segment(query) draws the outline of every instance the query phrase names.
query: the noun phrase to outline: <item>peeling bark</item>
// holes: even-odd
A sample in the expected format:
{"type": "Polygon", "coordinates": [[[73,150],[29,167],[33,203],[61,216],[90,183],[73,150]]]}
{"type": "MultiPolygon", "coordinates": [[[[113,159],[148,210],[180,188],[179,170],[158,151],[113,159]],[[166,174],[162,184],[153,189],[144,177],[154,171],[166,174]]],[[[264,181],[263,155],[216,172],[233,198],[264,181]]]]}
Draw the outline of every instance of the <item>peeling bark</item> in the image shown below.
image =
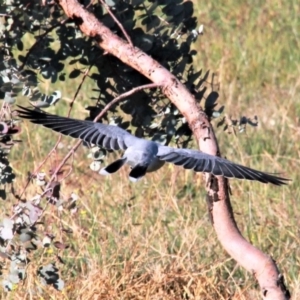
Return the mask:
{"type": "MultiPolygon", "coordinates": [[[[84,34],[95,39],[100,47],[110,54],[116,57],[142,74],[154,83],[163,85],[162,91],[179,110],[187,120],[197,141],[201,151],[214,155],[220,155],[218,146],[214,131],[206,115],[197,104],[194,98],[186,88],[179,80],[166,69],[142,51],[136,47],[132,47],[130,44],[113,33],[75,0],[57,0],[67,16],[75,21],[78,26],[84,34]]],[[[235,222],[230,202],[228,184],[227,179],[220,177],[209,177],[207,180],[207,199],[211,217],[215,231],[220,242],[229,255],[248,271],[253,273],[259,283],[264,299],[289,299],[290,295],[284,284],[283,277],[279,272],[275,262],[272,258],[256,248],[243,238],[235,222]]]]}

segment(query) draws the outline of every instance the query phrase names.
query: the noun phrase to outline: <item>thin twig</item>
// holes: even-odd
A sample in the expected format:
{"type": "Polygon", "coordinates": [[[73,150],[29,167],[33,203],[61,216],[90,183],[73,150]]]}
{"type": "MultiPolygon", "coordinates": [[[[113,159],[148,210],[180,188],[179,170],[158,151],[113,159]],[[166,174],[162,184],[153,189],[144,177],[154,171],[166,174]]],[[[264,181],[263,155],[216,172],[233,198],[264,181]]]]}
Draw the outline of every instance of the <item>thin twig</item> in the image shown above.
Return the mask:
{"type": "Polygon", "coordinates": [[[88,67],[84,73],[83,77],[74,95],[74,96],[69,105],[70,107],[70,109],[69,109],[67,117],[69,117],[74,103],[84,82],[90,71],[93,66],[94,65],[90,65],[89,68],[88,67]]]}
{"type": "Polygon", "coordinates": [[[141,90],[148,89],[157,88],[163,86],[163,84],[162,84],[150,83],[152,84],[147,84],[134,88],[129,91],[122,94],[114,99],[103,108],[103,109],[94,120],[94,122],[97,122],[111,107],[113,105],[125,98],[141,90]]]}
{"type": "Polygon", "coordinates": [[[20,194],[20,198],[21,198],[28,186],[32,178],[33,179],[36,175],[37,173],[40,169],[46,162],[52,154],[57,148],[62,139],[62,135],[60,134],[56,143],[53,148],[52,148],[44,159],[34,171],[34,172],[29,175],[27,181],[21,193],[20,194]]]}
{"type": "Polygon", "coordinates": [[[105,2],[106,1],[101,0],[100,1],[104,7],[105,7],[107,11],[119,27],[120,28],[128,43],[133,47],[134,47],[132,42],[129,36],[122,25],[111,11],[109,7],[105,2]]]}
{"type": "MultiPolygon", "coordinates": [[[[62,135],[60,134],[57,141],[55,145],[49,152],[45,158],[34,171],[28,179],[25,186],[22,191],[20,195],[21,198],[33,177],[34,179],[34,177],[40,169],[46,162],[52,154],[56,150],[58,146],[61,141],[62,135]]],[[[67,115],[69,118],[73,104],[75,101],[84,82],[88,74],[92,67],[92,64],[84,73],[84,75],[81,82],[78,87],[70,104],[70,108],[67,115]]]]}
{"type": "Polygon", "coordinates": [[[74,158],[74,153],[75,153],[73,150],[72,155],[73,153],[72,158],[72,162],[70,164],[70,168],[68,172],[62,179],[63,180],[64,180],[69,176],[70,176],[73,170],[74,158]]]}
{"type": "MultiPolygon", "coordinates": [[[[148,84],[137,87],[127,92],[126,92],[115,98],[103,108],[103,109],[97,116],[93,121],[93,122],[97,122],[111,107],[113,105],[127,97],[141,90],[145,89],[156,88],[162,86],[162,84],[150,83],[152,84],[148,84]]],[[[52,176],[46,188],[47,188],[50,183],[53,179],[54,180],[57,174],[70,157],[77,149],[82,142],[80,139],[72,148],[57,167],[52,176]]]]}
{"type": "MultiPolygon", "coordinates": [[[[133,89],[127,92],[126,92],[115,98],[103,108],[103,109],[97,116],[93,121],[93,122],[97,122],[111,107],[113,105],[131,95],[139,91],[144,89],[157,88],[162,86],[164,84],[160,84],[152,83],[133,88],[133,89]]],[[[50,186],[52,182],[56,177],[58,173],[67,161],[75,152],[82,142],[81,140],[78,140],[74,146],[72,148],[67,154],[61,162],[56,168],[51,177],[45,188],[43,193],[42,193],[41,197],[47,193],[50,189],[50,186]]],[[[49,202],[47,202],[47,203],[39,217],[38,220],[40,219],[46,210],[48,206],[49,202]]],[[[23,193],[30,182],[28,181],[25,187],[22,192],[23,193]]],[[[55,146],[51,151],[52,152],[53,152],[58,143],[57,142],[55,146]]],[[[70,175],[69,172],[66,177],[70,175]]],[[[49,153],[47,157],[48,158],[49,157],[49,153]]]]}

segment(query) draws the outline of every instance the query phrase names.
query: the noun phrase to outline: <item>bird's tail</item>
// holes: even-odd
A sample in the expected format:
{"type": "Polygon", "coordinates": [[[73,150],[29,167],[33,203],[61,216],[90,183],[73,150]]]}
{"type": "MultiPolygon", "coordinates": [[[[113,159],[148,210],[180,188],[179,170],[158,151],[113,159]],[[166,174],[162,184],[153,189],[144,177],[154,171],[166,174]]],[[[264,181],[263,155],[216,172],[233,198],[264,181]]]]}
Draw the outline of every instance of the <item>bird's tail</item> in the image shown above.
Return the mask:
{"type": "Polygon", "coordinates": [[[120,169],[125,163],[126,162],[126,158],[122,158],[115,161],[109,165],[104,168],[100,170],[99,174],[104,175],[108,175],[114,173],[120,169]]]}
{"type": "Polygon", "coordinates": [[[129,178],[132,182],[136,182],[137,181],[145,175],[147,170],[147,166],[138,165],[134,167],[133,168],[129,174],[129,178]]]}

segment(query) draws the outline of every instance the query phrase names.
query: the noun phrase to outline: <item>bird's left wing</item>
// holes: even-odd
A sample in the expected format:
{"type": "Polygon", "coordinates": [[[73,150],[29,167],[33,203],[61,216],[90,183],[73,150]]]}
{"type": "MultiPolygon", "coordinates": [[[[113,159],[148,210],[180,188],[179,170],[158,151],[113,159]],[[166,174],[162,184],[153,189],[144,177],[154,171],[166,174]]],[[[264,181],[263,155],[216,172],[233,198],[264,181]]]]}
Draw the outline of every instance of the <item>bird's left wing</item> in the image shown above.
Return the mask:
{"type": "Polygon", "coordinates": [[[210,155],[199,151],[187,149],[179,149],[160,145],[158,151],[157,157],[161,160],[169,162],[178,165],[182,166],[186,169],[192,169],[197,172],[201,172],[210,173],[217,176],[223,176],[229,178],[234,178],[251,180],[255,180],[264,183],[271,183],[275,185],[282,185],[287,183],[288,179],[283,178],[272,175],[272,174],[259,171],[234,163],[226,159],[219,157],[210,155]]]}
{"type": "Polygon", "coordinates": [[[40,110],[26,108],[18,105],[19,109],[17,111],[19,116],[22,118],[29,119],[33,123],[42,125],[55,131],[74,138],[78,138],[90,143],[100,146],[109,150],[124,150],[136,143],[139,139],[121,128],[117,126],[103,124],[90,121],[73,119],[50,114],[40,110]]]}

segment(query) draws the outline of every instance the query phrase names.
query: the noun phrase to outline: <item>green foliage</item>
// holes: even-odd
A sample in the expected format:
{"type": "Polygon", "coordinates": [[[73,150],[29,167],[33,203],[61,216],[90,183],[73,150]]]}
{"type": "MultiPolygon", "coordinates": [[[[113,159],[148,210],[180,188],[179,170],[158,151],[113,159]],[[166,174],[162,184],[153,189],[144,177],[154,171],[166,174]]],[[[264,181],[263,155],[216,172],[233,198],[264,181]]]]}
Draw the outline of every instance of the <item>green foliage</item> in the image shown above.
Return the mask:
{"type": "MultiPolygon", "coordinates": [[[[85,75],[81,68],[86,65],[92,70],[89,75],[96,84],[98,95],[89,106],[90,118],[92,118],[117,95],[148,82],[142,75],[114,58],[106,55],[95,45],[93,40],[82,35],[74,22],[66,19],[59,6],[53,3],[41,5],[39,1],[9,1],[2,9],[0,39],[2,47],[1,55],[0,86],[2,97],[6,103],[13,104],[20,95],[26,96],[37,107],[47,107],[56,103],[62,96],[58,89],[48,96],[40,92],[38,85],[45,80],[54,85],[57,81],[74,80],[85,75]],[[28,44],[29,39],[34,42],[28,44]]],[[[196,93],[197,89],[203,84],[203,80],[198,82],[202,72],[195,72],[192,65],[195,52],[191,47],[198,37],[192,2],[154,2],[134,1],[130,2],[118,1],[106,2],[135,45],[139,47],[171,71],[196,93]]],[[[106,114],[105,119],[112,124],[117,124],[125,128],[132,128],[138,136],[148,136],[163,143],[169,143],[173,137],[178,140],[185,134],[187,143],[190,138],[190,131],[184,119],[173,105],[157,90],[141,91],[128,97],[121,105],[116,105],[106,114]],[[124,112],[116,117],[117,108],[124,112]],[[130,115],[130,122],[124,119],[124,115],[130,115]]],[[[50,231],[42,237],[36,224],[43,218],[46,203],[62,209],[64,201],[60,197],[60,184],[48,181],[46,173],[40,172],[29,175],[36,178],[36,185],[43,189],[42,195],[36,195],[29,200],[22,199],[18,193],[14,195],[20,202],[15,207],[15,214],[10,221],[4,222],[1,234],[4,247],[12,241],[23,248],[26,256],[33,251],[38,251],[38,245],[45,248],[52,244],[56,247],[64,245],[63,243],[53,242],[51,237],[56,235],[50,231]],[[19,233],[19,240],[14,241],[19,233]]],[[[51,263],[36,271],[45,284],[50,284],[61,290],[64,284],[57,273],[58,269],[51,263]]],[[[21,260],[22,266],[13,266],[4,280],[3,284],[6,290],[11,290],[12,286],[25,278],[25,268],[29,261],[21,260]],[[22,276],[17,280],[16,268],[22,271],[22,276]]],[[[114,32],[119,35],[123,35],[120,27],[99,3],[88,8],[114,32]]],[[[2,160],[2,184],[11,184],[14,176],[6,158],[2,160]]],[[[94,171],[98,170],[106,152],[97,149],[91,153],[94,161],[90,166],[94,171]]],[[[15,247],[3,253],[10,258],[19,255],[15,247]]],[[[76,205],[74,200],[68,207],[71,214],[76,212],[76,205]]],[[[217,97],[217,93],[210,107],[212,113],[217,97]]],[[[14,115],[9,122],[12,128],[15,121],[14,115]]],[[[12,134],[6,133],[5,138],[12,134]]],[[[1,197],[6,198],[4,192],[1,197]]]]}
{"type": "MultiPolygon", "coordinates": [[[[29,127],[35,142],[24,141],[21,147],[13,138],[19,131],[18,122],[5,104],[1,122],[9,129],[1,135],[2,171],[0,196],[15,204],[13,211],[6,205],[1,225],[1,256],[3,260],[2,284],[5,290],[22,289],[21,282],[31,289],[30,293],[41,295],[47,290],[48,295],[64,288],[64,284],[75,287],[68,290],[71,299],[78,296],[78,282],[85,291],[84,277],[88,277],[88,282],[100,282],[121,297],[126,292],[126,284],[135,286],[136,294],[128,286],[128,295],[149,294],[140,287],[152,284],[153,291],[162,290],[168,295],[175,293],[183,299],[192,298],[197,292],[196,280],[200,277],[200,286],[206,286],[207,294],[200,293],[203,299],[216,294],[229,298],[238,286],[253,284],[240,268],[230,273],[234,266],[222,252],[203,213],[206,209],[204,203],[194,200],[204,198],[202,187],[191,173],[178,174],[173,170],[165,168],[165,173],[151,175],[148,181],[134,188],[125,184],[122,175],[111,181],[100,181],[91,170],[74,169],[70,180],[63,186],[57,183],[47,186],[56,164],[44,165],[45,170],[33,171],[28,155],[36,162],[42,161],[54,143],[53,134],[34,127],[29,127]],[[15,176],[7,157],[11,148],[16,149],[13,162],[15,173],[28,182],[28,192],[24,194],[19,184],[12,185],[15,176]],[[28,179],[23,165],[33,174],[28,179]],[[131,272],[126,273],[127,265],[133,264],[131,272]],[[89,277],[93,270],[98,274],[95,278],[89,277]],[[220,290],[214,289],[217,281],[220,290]],[[41,284],[32,283],[37,278],[41,284]],[[80,191],[85,197],[76,196],[80,191]]],[[[265,128],[257,133],[256,141],[225,138],[220,142],[229,157],[238,157],[247,165],[252,158],[254,166],[266,169],[256,157],[258,153],[289,156],[296,152],[296,142],[288,142],[292,132],[280,131],[284,124],[277,111],[267,99],[278,99],[277,90],[263,89],[271,85],[291,89],[298,75],[295,61],[299,61],[297,26],[297,7],[281,11],[269,4],[230,1],[225,5],[217,1],[199,4],[205,36],[196,20],[194,10],[198,2],[186,1],[105,1],[134,43],[168,69],[187,86],[211,117],[220,117],[225,107],[217,108],[219,88],[214,75],[197,67],[220,71],[218,78],[231,115],[218,120],[220,126],[230,133],[257,125],[257,119],[239,116],[264,112],[265,116],[260,115],[265,128]],[[271,113],[277,116],[275,129],[271,125],[271,113]],[[280,140],[275,148],[273,137],[276,133],[280,140]],[[296,15],[290,19],[290,12],[296,15]]],[[[0,7],[0,59],[0,98],[9,104],[17,100],[18,105],[31,102],[40,107],[52,106],[60,98],[78,103],[79,109],[76,113],[81,119],[83,103],[88,105],[89,118],[93,119],[115,96],[149,82],[142,75],[99,49],[93,41],[82,34],[72,20],[67,20],[60,8],[52,1],[42,6],[41,1],[11,1],[0,7]],[[76,99],[77,89],[84,99],[76,99]]],[[[268,190],[253,185],[233,183],[235,196],[247,195],[237,209],[244,217],[238,217],[239,224],[250,240],[286,262],[285,268],[289,270],[288,279],[297,278],[299,272],[296,246],[297,209],[292,209],[294,200],[297,206],[298,189],[285,194],[273,189],[268,190]],[[286,259],[284,245],[295,251],[286,259]],[[257,205],[245,215],[250,202],[257,205]]],[[[191,139],[188,125],[175,107],[157,90],[143,90],[130,96],[112,108],[101,121],[116,124],[132,131],[137,135],[168,143],[175,142],[180,146],[187,146],[191,139]]],[[[122,30],[99,3],[93,2],[88,9],[115,33],[124,38],[122,30]]],[[[92,170],[97,171],[106,158],[107,151],[91,148],[89,162],[84,161],[84,167],[91,163],[92,170]]],[[[291,102],[294,108],[291,119],[295,120],[300,107],[292,98],[291,102]]],[[[65,113],[65,106],[62,100],[56,108],[65,113]]],[[[292,160],[291,169],[296,169],[299,162],[292,160]]],[[[64,178],[70,169],[64,169],[61,173],[64,178]]],[[[287,95],[282,93],[277,107],[287,95]]],[[[79,153],[82,157],[87,151],[80,148],[79,153]]],[[[79,166],[81,161],[75,157],[79,166]]]]}

